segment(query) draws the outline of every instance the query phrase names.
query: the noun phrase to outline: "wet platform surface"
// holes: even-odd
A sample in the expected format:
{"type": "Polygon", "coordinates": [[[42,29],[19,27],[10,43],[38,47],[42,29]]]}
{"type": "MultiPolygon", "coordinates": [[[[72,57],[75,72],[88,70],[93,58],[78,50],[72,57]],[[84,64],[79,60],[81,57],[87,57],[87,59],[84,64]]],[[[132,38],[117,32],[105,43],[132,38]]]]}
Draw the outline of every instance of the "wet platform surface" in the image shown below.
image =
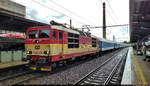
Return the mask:
{"type": "Polygon", "coordinates": [[[142,60],[145,58],[141,55],[136,55],[136,54],[132,47],[130,47],[128,52],[128,56],[126,62],[124,71],[122,80],[121,84],[130,85],[130,84],[135,85],[140,85],[138,84],[143,85],[150,85],[150,62],[142,60]]]}

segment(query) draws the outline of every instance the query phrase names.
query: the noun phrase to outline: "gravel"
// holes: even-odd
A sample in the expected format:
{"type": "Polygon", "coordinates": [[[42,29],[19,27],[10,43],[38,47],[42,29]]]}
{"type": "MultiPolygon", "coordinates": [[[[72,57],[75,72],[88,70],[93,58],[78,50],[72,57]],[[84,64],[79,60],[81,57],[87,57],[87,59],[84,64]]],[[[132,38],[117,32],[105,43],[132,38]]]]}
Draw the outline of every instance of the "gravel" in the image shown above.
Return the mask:
{"type": "Polygon", "coordinates": [[[119,50],[114,51],[116,52],[112,52],[108,54],[106,54],[100,57],[96,58],[93,59],[88,61],[82,62],[82,61],[77,63],[71,64],[68,66],[64,66],[70,68],[66,68],[68,69],[62,70],[60,71],[52,74],[51,72],[49,75],[41,77],[37,79],[33,79],[25,83],[28,85],[29,84],[44,84],[59,85],[64,85],[73,84],[81,78],[90,72],[101,64],[106,60],[115,54],[115,53],[121,51],[119,50]],[[70,67],[68,67],[71,66],[72,65],[74,66],[70,67]],[[78,63],[83,63],[81,64],[78,63]],[[76,65],[77,64],[79,65],[76,65]]]}

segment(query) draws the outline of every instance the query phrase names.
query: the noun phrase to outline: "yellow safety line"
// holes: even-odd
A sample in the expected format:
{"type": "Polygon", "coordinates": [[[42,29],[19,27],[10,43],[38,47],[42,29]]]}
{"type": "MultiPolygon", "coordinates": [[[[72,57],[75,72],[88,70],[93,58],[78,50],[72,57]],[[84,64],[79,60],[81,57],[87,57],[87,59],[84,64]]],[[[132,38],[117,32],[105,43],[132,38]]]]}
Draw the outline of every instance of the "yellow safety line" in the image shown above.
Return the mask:
{"type": "Polygon", "coordinates": [[[147,85],[147,82],[144,76],[140,66],[135,57],[136,56],[134,56],[136,64],[136,66],[138,70],[140,77],[142,81],[143,85],[147,85]]]}

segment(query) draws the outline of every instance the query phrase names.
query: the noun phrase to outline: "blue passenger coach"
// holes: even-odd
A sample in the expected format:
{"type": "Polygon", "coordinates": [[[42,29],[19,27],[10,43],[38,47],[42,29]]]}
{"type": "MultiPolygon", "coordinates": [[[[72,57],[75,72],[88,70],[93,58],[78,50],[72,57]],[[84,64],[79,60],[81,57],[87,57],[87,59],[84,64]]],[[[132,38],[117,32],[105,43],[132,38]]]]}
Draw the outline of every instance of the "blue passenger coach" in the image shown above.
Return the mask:
{"type": "Polygon", "coordinates": [[[102,38],[98,38],[99,40],[99,51],[104,51],[116,49],[129,46],[130,45],[122,43],[111,41],[112,40],[107,40],[102,38]]]}
{"type": "Polygon", "coordinates": [[[115,45],[115,42],[108,40],[100,38],[99,39],[99,50],[101,51],[105,51],[109,50],[114,49],[115,45]]]}

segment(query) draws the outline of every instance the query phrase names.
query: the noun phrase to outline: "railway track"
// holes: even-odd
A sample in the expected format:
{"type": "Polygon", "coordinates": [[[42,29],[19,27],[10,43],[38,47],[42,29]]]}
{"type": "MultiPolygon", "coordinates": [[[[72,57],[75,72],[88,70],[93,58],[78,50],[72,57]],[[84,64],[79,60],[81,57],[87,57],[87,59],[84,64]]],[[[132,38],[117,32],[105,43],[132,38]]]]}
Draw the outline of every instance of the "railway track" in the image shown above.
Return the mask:
{"type": "MultiPolygon", "coordinates": [[[[21,84],[25,84],[32,80],[37,80],[38,78],[53,74],[57,72],[59,72],[65,69],[66,69],[66,67],[62,68],[59,68],[54,71],[50,72],[43,72],[31,71],[25,68],[25,69],[22,67],[16,67],[18,68],[14,68],[10,70],[14,70],[16,71],[11,71],[14,73],[10,73],[10,74],[6,76],[7,75],[3,75],[4,72],[6,72],[6,69],[2,74],[2,70],[1,73],[3,76],[0,75],[0,86],[5,86],[14,85],[18,84],[17,85],[21,84]],[[19,71],[18,69],[23,69],[19,71]]],[[[68,66],[67,65],[67,69],[69,67],[69,68],[73,66],[68,66]]],[[[83,63],[82,60],[81,63],[83,63]]],[[[80,63],[79,61],[78,63],[80,63]]]]}
{"type": "MultiPolygon", "coordinates": [[[[20,65],[22,66],[11,67],[13,68],[8,68],[1,70],[0,69],[1,74],[0,75],[0,86],[3,86],[12,85],[13,83],[16,79],[17,78],[22,76],[26,76],[26,75],[34,73],[33,71],[29,70],[28,69],[25,65],[20,65]]],[[[22,80],[21,78],[20,80],[22,80]]]]}
{"type": "Polygon", "coordinates": [[[42,74],[44,73],[35,72],[33,73],[31,73],[24,76],[22,76],[18,78],[16,79],[18,80],[14,80],[16,81],[10,84],[13,85],[19,85],[20,84],[25,85],[27,83],[24,83],[30,80],[35,79],[36,79],[40,77],[44,76],[49,73],[46,73],[42,74]]]}
{"type": "MultiPolygon", "coordinates": [[[[53,71],[49,72],[41,72],[36,75],[37,74],[32,75],[32,78],[30,75],[30,78],[19,80],[16,82],[12,84],[14,85],[18,84],[17,85],[21,84],[24,85],[29,84],[27,83],[33,80],[36,80],[41,77],[44,77],[49,75],[54,74],[58,72],[62,71],[68,68],[73,67],[71,66],[67,66],[67,68],[65,67],[59,68],[53,71]]],[[[117,55],[117,53],[114,54],[117,55]]],[[[80,62],[77,63],[80,64],[80,62]]],[[[88,60],[87,59],[87,61],[88,61],[88,60]]],[[[82,64],[82,61],[81,62],[82,64]]],[[[86,62],[86,61],[85,60],[85,62],[86,62]]]]}
{"type": "MultiPolygon", "coordinates": [[[[51,72],[43,73],[39,73],[38,75],[34,75],[32,78],[20,80],[12,84],[18,84],[19,85],[20,84],[25,85],[29,83],[30,81],[35,80],[36,80],[41,77],[49,76],[49,75],[57,73],[61,71],[66,70],[72,67],[71,65],[67,65],[66,67],[61,67],[51,72]]],[[[75,64],[73,66],[79,65],[79,64],[83,63],[83,61],[79,62],[76,62],[78,63],[74,62],[75,64]]],[[[89,60],[85,60],[84,62],[89,61],[91,60],[89,58],[89,60]]],[[[116,55],[117,50],[115,53],[116,55]]],[[[70,64],[71,64],[71,63],[70,62],[70,64]]]]}
{"type": "Polygon", "coordinates": [[[11,75],[0,78],[0,82],[2,82],[6,80],[11,79],[11,78],[20,76],[26,74],[32,73],[32,71],[28,70],[30,71],[26,71],[19,73],[18,73],[11,75]]]}
{"type": "Polygon", "coordinates": [[[107,60],[102,64],[98,67],[82,78],[73,84],[76,85],[104,85],[111,84],[113,81],[113,83],[117,82],[117,79],[119,78],[115,78],[116,74],[116,72],[123,59],[124,57],[125,59],[128,49],[126,49],[122,50],[119,54],[113,56],[109,59],[107,60]]]}
{"type": "Polygon", "coordinates": [[[16,66],[3,69],[0,70],[1,74],[0,72],[0,82],[1,82],[8,79],[12,77],[18,76],[29,72],[26,66],[24,65],[18,65],[20,66],[16,66]]]}
{"type": "Polygon", "coordinates": [[[10,77],[5,77],[0,79],[0,86],[4,86],[17,85],[21,84],[29,80],[33,79],[37,79],[39,77],[45,76],[46,74],[50,74],[48,73],[43,73],[35,71],[28,70],[30,71],[27,71],[20,73],[12,75],[8,76],[10,77]]]}

